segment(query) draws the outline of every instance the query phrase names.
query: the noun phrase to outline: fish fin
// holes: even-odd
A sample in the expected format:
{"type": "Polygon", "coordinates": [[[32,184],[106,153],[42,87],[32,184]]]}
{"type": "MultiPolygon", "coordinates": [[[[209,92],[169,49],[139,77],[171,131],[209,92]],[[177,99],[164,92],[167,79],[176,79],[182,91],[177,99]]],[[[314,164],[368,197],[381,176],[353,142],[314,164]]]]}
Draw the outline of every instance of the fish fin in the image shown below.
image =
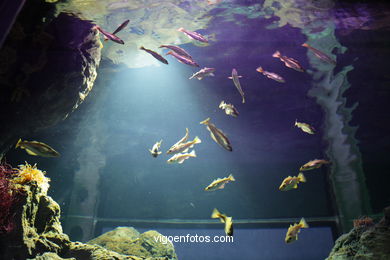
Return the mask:
{"type": "Polygon", "coordinates": [[[281,57],[281,53],[278,51],[276,51],[272,56],[272,57],[279,58],[281,57]]]}
{"type": "Polygon", "coordinates": [[[195,150],[193,150],[188,154],[193,157],[197,157],[196,152],[195,154],[195,150]]]}
{"type": "Polygon", "coordinates": [[[298,187],[297,183],[292,187],[295,189],[299,188],[298,187]]]}
{"type": "Polygon", "coordinates": [[[224,189],[226,184],[225,182],[224,184],[220,185],[219,189],[224,189]]]}
{"type": "Polygon", "coordinates": [[[183,29],[185,28],[181,27],[177,29],[177,31],[182,32],[185,30],[183,29]]]}
{"type": "Polygon", "coordinates": [[[150,149],[148,149],[151,154],[154,152],[150,149]]]}
{"type": "Polygon", "coordinates": [[[157,154],[159,155],[163,153],[161,152],[160,150],[157,154]]]}
{"type": "Polygon", "coordinates": [[[298,126],[298,122],[296,118],[294,126],[298,126]]]}
{"type": "Polygon", "coordinates": [[[201,122],[200,123],[200,124],[204,124],[205,125],[209,124],[210,118],[210,117],[206,119],[201,122]]]}
{"type": "Polygon", "coordinates": [[[37,156],[38,154],[35,153],[28,149],[25,149],[28,154],[33,156],[37,156]]]}
{"type": "Polygon", "coordinates": [[[231,180],[229,181],[235,181],[235,179],[233,175],[231,174],[227,177],[231,180]]]}
{"type": "Polygon", "coordinates": [[[189,149],[190,148],[186,148],[186,149],[181,152],[183,153],[187,153],[189,149]]]}
{"type": "Polygon", "coordinates": [[[244,76],[238,75],[237,78],[242,78],[244,76]]]}
{"type": "Polygon", "coordinates": [[[16,145],[15,144],[15,149],[19,147],[21,147],[21,143],[22,141],[20,137],[19,139],[16,145]]]}
{"type": "Polygon", "coordinates": [[[185,159],[182,159],[178,160],[178,163],[181,164],[185,161],[185,159]]]}
{"type": "Polygon", "coordinates": [[[215,76],[215,74],[214,73],[210,73],[209,76],[215,76]]]}
{"type": "Polygon", "coordinates": [[[197,77],[198,80],[202,80],[204,78],[202,77],[197,77]]]}
{"type": "Polygon", "coordinates": [[[307,47],[308,47],[310,46],[306,43],[304,43],[300,46],[307,47]]]}
{"type": "Polygon", "coordinates": [[[194,78],[194,75],[190,76],[192,77],[189,77],[190,80],[194,78]]]}
{"type": "Polygon", "coordinates": [[[221,108],[225,106],[227,104],[223,101],[221,101],[220,105],[219,103],[219,108],[221,108]]]}
{"type": "Polygon", "coordinates": [[[195,143],[193,144],[198,144],[202,142],[201,139],[197,136],[196,136],[193,141],[195,143]]]}
{"type": "Polygon", "coordinates": [[[299,223],[302,227],[303,228],[309,228],[309,226],[303,217],[302,217],[299,223]]]}
{"type": "Polygon", "coordinates": [[[265,72],[264,71],[262,67],[261,66],[257,68],[256,71],[260,72],[261,73],[265,72]]]}
{"type": "Polygon", "coordinates": [[[212,212],[211,218],[220,218],[221,213],[215,208],[214,208],[212,212]]]}
{"type": "Polygon", "coordinates": [[[229,79],[233,79],[230,75],[228,78],[229,79]]]}
{"type": "Polygon", "coordinates": [[[306,179],[303,173],[301,171],[298,175],[298,178],[300,182],[306,182],[306,179]]]}

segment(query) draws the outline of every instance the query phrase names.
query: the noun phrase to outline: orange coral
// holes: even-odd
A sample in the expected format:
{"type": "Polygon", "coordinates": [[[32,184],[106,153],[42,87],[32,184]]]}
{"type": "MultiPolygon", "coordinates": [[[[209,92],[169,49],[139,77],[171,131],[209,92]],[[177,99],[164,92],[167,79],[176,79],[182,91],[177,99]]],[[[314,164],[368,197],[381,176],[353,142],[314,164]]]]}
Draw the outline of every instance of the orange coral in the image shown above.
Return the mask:
{"type": "Polygon", "coordinates": [[[23,165],[19,165],[19,170],[18,168],[17,176],[12,179],[12,183],[17,184],[25,184],[31,182],[35,182],[45,191],[47,191],[49,187],[49,183],[50,179],[44,175],[46,173],[36,168],[36,164],[32,165],[28,164],[27,162],[23,165]]]}

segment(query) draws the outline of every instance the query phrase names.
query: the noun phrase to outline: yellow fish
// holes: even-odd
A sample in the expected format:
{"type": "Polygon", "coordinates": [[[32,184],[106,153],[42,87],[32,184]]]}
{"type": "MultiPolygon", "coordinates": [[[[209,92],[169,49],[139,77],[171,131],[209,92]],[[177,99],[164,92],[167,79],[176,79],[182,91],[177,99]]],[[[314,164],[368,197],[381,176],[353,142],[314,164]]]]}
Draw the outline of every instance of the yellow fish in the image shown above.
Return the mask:
{"type": "Polygon", "coordinates": [[[192,149],[194,145],[197,144],[201,143],[201,139],[197,136],[196,136],[193,141],[185,142],[177,144],[176,144],[167,151],[167,154],[174,153],[178,153],[182,152],[186,153],[191,147],[192,149]]]}
{"type": "Polygon", "coordinates": [[[300,167],[300,171],[305,171],[320,168],[321,166],[325,164],[329,164],[330,162],[326,160],[320,159],[317,159],[310,161],[305,164],[304,165],[300,167]]]}
{"type": "Polygon", "coordinates": [[[222,223],[225,223],[225,234],[229,236],[232,236],[233,234],[233,222],[232,217],[228,217],[224,214],[221,214],[215,207],[212,213],[211,218],[219,218],[222,223]]]}
{"type": "Polygon", "coordinates": [[[285,241],[286,243],[290,243],[296,241],[298,238],[298,233],[299,233],[301,228],[307,228],[309,227],[304,218],[302,218],[298,224],[290,225],[286,234],[285,241]]]}
{"type": "Polygon", "coordinates": [[[26,150],[26,151],[29,155],[45,157],[58,157],[61,155],[60,154],[48,145],[44,143],[36,141],[23,141],[19,139],[15,147],[15,149],[19,147],[26,150]]]}
{"type": "Polygon", "coordinates": [[[282,182],[282,183],[279,188],[279,190],[283,191],[287,191],[293,189],[297,189],[298,187],[298,183],[302,182],[306,182],[306,179],[303,173],[299,173],[298,176],[293,176],[295,177],[290,176],[286,177],[282,182]]]}
{"type": "Polygon", "coordinates": [[[230,181],[235,181],[235,179],[231,173],[228,177],[223,178],[219,178],[215,180],[203,190],[208,191],[214,191],[219,189],[223,189],[227,183],[232,182],[230,181]]]}
{"type": "Polygon", "coordinates": [[[173,150],[177,148],[176,147],[182,143],[186,142],[188,140],[189,136],[189,131],[187,127],[186,129],[186,133],[184,137],[182,138],[171,147],[167,152],[167,154],[173,153],[172,152],[173,150]]]}
{"type": "Polygon", "coordinates": [[[196,157],[196,155],[195,150],[193,150],[189,153],[180,153],[176,154],[169,159],[168,159],[167,163],[173,163],[178,162],[176,163],[182,164],[185,160],[190,158],[191,157],[196,157]]]}
{"type": "Polygon", "coordinates": [[[315,134],[316,131],[315,131],[314,127],[313,127],[310,125],[306,123],[298,122],[297,123],[297,119],[295,122],[295,126],[297,126],[299,128],[303,131],[309,134],[315,134]]]}

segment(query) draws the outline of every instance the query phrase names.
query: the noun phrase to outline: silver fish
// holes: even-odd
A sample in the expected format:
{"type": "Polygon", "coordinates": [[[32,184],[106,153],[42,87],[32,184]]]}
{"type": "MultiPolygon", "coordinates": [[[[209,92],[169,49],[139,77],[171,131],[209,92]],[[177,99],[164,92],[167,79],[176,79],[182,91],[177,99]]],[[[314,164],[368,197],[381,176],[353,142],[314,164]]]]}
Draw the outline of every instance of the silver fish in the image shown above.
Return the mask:
{"type": "Polygon", "coordinates": [[[283,63],[284,61],[285,66],[286,66],[300,72],[304,72],[305,71],[304,69],[297,60],[294,59],[286,56],[280,55],[282,54],[278,51],[277,51],[271,56],[277,58],[279,58],[283,63]]]}
{"type": "MultiPolygon", "coordinates": [[[[128,20],[124,21],[120,26],[116,27],[118,28],[111,34],[114,35],[124,29],[128,24],[130,20],[128,20]]],[[[104,34],[104,41],[108,41],[109,40],[104,34]]]]}
{"type": "Polygon", "coordinates": [[[266,71],[261,67],[259,67],[255,70],[261,73],[268,78],[272,79],[280,83],[285,83],[284,77],[283,79],[279,74],[278,76],[278,74],[266,71]]]}
{"type": "Polygon", "coordinates": [[[193,60],[192,56],[186,51],[182,48],[177,46],[171,45],[160,45],[159,48],[167,48],[175,52],[181,56],[188,58],[188,59],[193,60]]]}
{"type": "Polygon", "coordinates": [[[208,118],[203,121],[199,123],[207,126],[207,130],[210,132],[210,135],[215,142],[220,145],[224,148],[229,151],[232,151],[232,147],[230,143],[230,142],[225,134],[213,124],[210,122],[210,118],[208,118]]]}
{"type": "Polygon", "coordinates": [[[227,78],[232,79],[235,86],[240,94],[242,98],[242,103],[245,103],[245,98],[244,93],[240,84],[239,79],[243,76],[239,76],[237,71],[234,67],[232,70],[232,76],[227,78]]]}
{"type": "Polygon", "coordinates": [[[152,50],[144,48],[145,47],[141,46],[140,49],[145,51],[150,54],[156,59],[165,64],[168,64],[168,61],[163,57],[159,54],[152,50]]]}
{"type": "Polygon", "coordinates": [[[178,31],[182,32],[187,35],[190,39],[193,39],[201,42],[208,43],[208,40],[202,35],[196,32],[190,31],[187,30],[181,27],[181,28],[178,29],[178,31]]]}
{"type": "Polygon", "coordinates": [[[96,25],[95,28],[107,38],[110,40],[120,44],[124,44],[124,41],[115,35],[108,32],[104,30],[99,26],[96,25]]]}
{"type": "Polygon", "coordinates": [[[202,80],[204,77],[209,76],[214,76],[215,68],[208,68],[206,67],[202,69],[192,75],[189,79],[196,78],[199,80],[202,80]]]}
{"type": "Polygon", "coordinates": [[[219,108],[223,109],[227,115],[230,115],[234,117],[237,117],[239,114],[238,110],[233,106],[235,105],[224,103],[226,102],[222,101],[221,102],[219,106],[219,108]]]}
{"type": "Polygon", "coordinates": [[[170,55],[174,57],[180,62],[184,64],[191,65],[189,66],[199,67],[199,66],[196,62],[185,57],[180,55],[173,51],[169,51],[166,55],[170,55]]]}
{"type": "Polygon", "coordinates": [[[313,47],[306,43],[305,42],[302,46],[307,48],[312,51],[315,56],[320,59],[326,62],[331,64],[336,65],[336,61],[332,58],[323,52],[313,47]]]}

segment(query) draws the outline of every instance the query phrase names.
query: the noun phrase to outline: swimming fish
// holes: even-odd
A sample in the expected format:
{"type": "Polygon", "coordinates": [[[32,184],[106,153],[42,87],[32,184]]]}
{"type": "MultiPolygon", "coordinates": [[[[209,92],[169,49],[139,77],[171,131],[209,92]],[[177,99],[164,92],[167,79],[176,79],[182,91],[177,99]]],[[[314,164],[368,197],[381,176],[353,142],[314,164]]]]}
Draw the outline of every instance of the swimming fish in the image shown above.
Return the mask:
{"type": "Polygon", "coordinates": [[[243,76],[239,76],[237,71],[234,67],[232,70],[232,76],[227,78],[232,79],[235,86],[240,94],[242,98],[242,103],[245,103],[245,100],[244,93],[240,84],[239,79],[243,76]]]}
{"type": "Polygon", "coordinates": [[[326,54],[319,50],[313,47],[306,43],[305,43],[301,45],[307,48],[312,51],[315,56],[320,59],[326,62],[331,64],[336,65],[336,61],[332,58],[326,54]]]}
{"type": "Polygon", "coordinates": [[[275,73],[266,71],[261,67],[259,67],[255,70],[261,73],[268,78],[272,79],[280,83],[285,83],[285,82],[284,78],[283,78],[279,75],[275,73]]]}
{"type": "Polygon", "coordinates": [[[169,149],[167,152],[167,154],[173,153],[172,152],[173,150],[182,143],[186,142],[188,140],[189,136],[189,131],[187,127],[186,130],[185,136],[184,136],[170,148],[169,149]]]}
{"type": "Polygon", "coordinates": [[[60,155],[59,153],[48,145],[44,143],[36,141],[23,141],[19,139],[15,147],[15,149],[19,147],[26,150],[26,151],[29,155],[45,157],[59,157],[60,155]]]}
{"type": "MultiPolygon", "coordinates": [[[[114,35],[124,29],[128,24],[130,20],[127,20],[123,22],[112,34],[113,35],[114,35]]],[[[108,41],[109,40],[104,34],[104,41],[108,41]]]]}
{"type": "Polygon", "coordinates": [[[189,79],[196,78],[199,80],[202,80],[204,77],[209,76],[214,76],[215,68],[208,68],[206,67],[202,69],[192,75],[189,79]]]}
{"type": "Polygon", "coordinates": [[[212,213],[211,218],[219,218],[222,223],[225,223],[225,229],[224,227],[225,233],[226,235],[231,236],[233,235],[233,222],[232,217],[228,217],[224,214],[221,214],[215,207],[212,213]]]}
{"type": "Polygon", "coordinates": [[[301,218],[300,222],[296,224],[292,225],[290,225],[286,234],[285,241],[286,243],[290,243],[296,241],[298,238],[298,233],[299,233],[301,228],[307,228],[309,227],[304,218],[301,218]]]}
{"type": "Polygon", "coordinates": [[[186,51],[182,48],[177,46],[171,45],[160,45],[159,48],[167,48],[175,52],[181,56],[188,58],[188,59],[193,60],[192,56],[186,51]]]}
{"type": "Polygon", "coordinates": [[[303,131],[309,134],[315,134],[315,128],[310,125],[306,123],[298,122],[297,123],[297,119],[295,122],[295,126],[296,126],[302,130],[303,131]]]}
{"type": "Polygon", "coordinates": [[[197,157],[194,149],[189,153],[179,153],[174,155],[169,159],[167,161],[169,164],[177,162],[177,163],[182,164],[185,160],[190,158],[191,157],[197,157]]]}
{"type": "Polygon", "coordinates": [[[326,160],[320,159],[317,159],[310,161],[305,164],[304,165],[300,167],[300,171],[305,171],[320,168],[321,166],[325,164],[329,164],[330,162],[326,160]]]}
{"type": "Polygon", "coordinates": [[[201,139],[197,136],[196,136],[193,141],[185,142],[180,143],[174,146],[167,151],[167,154],[176,153],[184,152],[185,153],[196,144],[197,144],[201,143],[201,139]]]}
{"type": "Polygon", "coordinates": [[[159,151],[162,141],[161,139],[160,141],[155,143],[152,148],[153,149],[149,149],[150,152],[153,157],[156,157],[162,153],[163,152],[159,151]]]}
{"type": "Polygon", "coordinates": [[[279,58],[283,63],[284,61],[285,66],[286,66],[300,72],[304,72],[305,71],[304,69],[297,60],[294,59],[286,56],[282,56],[280,52],[278,51],[277,51],[272,55],[272,57],[279,58]]]}
{"type": "Polygon", "coordinates": [[[152,50],[144,48],[145,47],[141,46],[140,49],[145,51],[150,54],[156,59],[165,64],[168,64],[168,61],[163,57],[159,54],[152,50]]]}
{"type": "Polygon", "coordinates": [[[199,67],[199,65],[193,60],[192,60],[180,55],[173,51],[168,51],[166,55],[170,55],[177,59],[180,62],[184,64],[191,65],[189,66],[199,67]]]}
{"type": "Polygon", "coordinates": [[[219,178],[215,180],[204,189],[206,191],[214,191],[219,189],[223,189],[227,183],[232,182],[230,181],[235,181],[235,179],[231,173],[228,177],[223,178],[219,178]]]}
{"type": "Polygon", "coordinates": [[[201,42],[208,43],[208,40],[202,35],[196,32],[190,31],[187,30],[181,27],[177,31],[183,32],[185,34],[191,39],[193,39],[201,42]]]}
{"type": "Polygon", "coordinates": [[[238,110],[234,107],[235,106],[231,104],[227,104],[223,101],[222,100],[219,106],[219,108],[223,109],[227,115],[234,116],[232,117],[237,117],[239,114],[238,110]]]}
{"type": "Polygon", "coordinates": [[[93,28],[95,28],[107,38],[110,40],[120,44],[124,44],[124,41],[115,35],[108,32],[102,29],[100,26],[97,25],[93,28]]]}
{"type": "Polygon", "coordinates": [[[306,179],[302,172],[297,175],[299,176],[289,176],[285,178],[279,188],[279,190],[283,191],[287,191],[293,189],[297,189],[298,187],[298,183],[302,182],[306,182],[306,179]]]}
{"type": "Polygon", "coordinates": [[[210,118],[208,118],[203,121],[199,123],[207,126],[207,130],[210,132],[210,135],[215,142],[220,145],[224,148],[229,151],[232,151],[232,147],[230,143],[230,142],[225,134],[213,124],[210,122],[210,118]]]}

